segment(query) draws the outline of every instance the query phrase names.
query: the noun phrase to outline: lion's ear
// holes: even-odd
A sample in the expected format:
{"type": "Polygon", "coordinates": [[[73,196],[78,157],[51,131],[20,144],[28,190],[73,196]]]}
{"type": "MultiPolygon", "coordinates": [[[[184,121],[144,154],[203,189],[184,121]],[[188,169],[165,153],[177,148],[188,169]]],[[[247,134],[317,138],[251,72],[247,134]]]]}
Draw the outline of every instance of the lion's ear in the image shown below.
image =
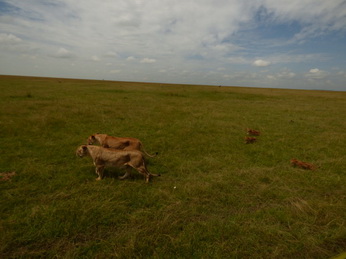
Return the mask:
{"type": "Polygon", "coordinates": [[[85,152],[87,150],[87,146],[85,145],[82,146],[82,147],[85,152]]]}
{"type": "Polygon", "coordinates": [[[94,135],[92,135],[92,139],[95,140],[96,139],[94,135]]]}

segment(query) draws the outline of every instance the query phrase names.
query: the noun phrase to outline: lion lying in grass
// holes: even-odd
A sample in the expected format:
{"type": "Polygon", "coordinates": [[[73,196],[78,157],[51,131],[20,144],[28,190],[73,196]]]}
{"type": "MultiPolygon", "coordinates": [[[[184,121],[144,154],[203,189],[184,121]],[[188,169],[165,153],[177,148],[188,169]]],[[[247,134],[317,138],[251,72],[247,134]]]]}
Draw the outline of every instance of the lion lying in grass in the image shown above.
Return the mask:
{"type": "Polygon", "coordinates": [[[16,175],[16,172],[1,172],[0,175],[0,181],[6,181],[11,180],[12,177],[16,175]]]}
{"type": "Polygon", "coordinates": [[[103,172],[105,167],[125,168],[126,172],[124,176],[118,178],[120,179],[124,179],[128,178],[131,174],[131,169],[133,168],[145,176],[145,181],[148,183],[151,177],[156,176],[161,176],[158,174],[152,174],[147,170],[144,159],[143,154],[139,151],[131,150],[133,151],[117,150],[111,149],[98,146],[86,145],[81,145],[76,151],[76,155],[80,157],[89,156],[91,157],[96,168],[96,173],[98,176],[97,180],[103,179],[103,172]]]}
{"type": "Polygon", "coordinates": [[[98,133],[92,135],[88,137],[87,142],[90,145],[97,143],[106,148],[112,148],[120,150],[136,150],[141,151],[146,155],[150,157],[153,157],[157,155],[157,153],[154,155],[149,154],[145,151],[141,141],[135,138],[121,137],[116,137],[110,136],[106,134],[98,134],[98,133]]]}
{"type": "Polygon", "coordinates": [[[256,142],[258,140],[254,137],[245,137],[245,143],[247,144],[251,144],[256,142]]]}
{"type": "Polygon", "coordinates": [[[291,159],[290,162],[293,167],[297,167],[307,170],[315,170],[317,167],[315,165],[305,162],[298,160],[294,158],[295,159],[291,159]]]}
{"type": "Polygon", "coordinates": [[[260,131],[252,129],[247,128],[249,129],[247,129],[247,134],[253,136],[259,136],[261,134],[260,131]]]}

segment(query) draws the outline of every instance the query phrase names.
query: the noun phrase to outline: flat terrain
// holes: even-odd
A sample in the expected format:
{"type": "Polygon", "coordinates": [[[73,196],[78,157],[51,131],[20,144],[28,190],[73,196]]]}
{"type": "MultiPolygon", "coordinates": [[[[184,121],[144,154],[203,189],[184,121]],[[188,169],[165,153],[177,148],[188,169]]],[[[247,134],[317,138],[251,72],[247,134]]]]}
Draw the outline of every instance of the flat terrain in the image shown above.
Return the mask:
{"type": "Polygon", "coordinates": [[[0,258],[32,257],[53,258],[108,258],[113,257],[134,258],[328,258],[346,251],[346,151],[346,92],[307,91],[207,86],[178,85],[0,76],[0,127],[1,131],[0,162],[0,258]],[[97,132],[116,136],[140,138],[148,152],[160,152],[157,157],[148,159],[148,170],[163,175],[146,185],[142,175],[133,172],[133,178],[121,181],[117,177],[125,172],[115,169],[108,169],[104,181],[95,181],[96,176],[91,159],[76,157],[75,152],[78,146],[85,143],[88,136],[97,132]],[[290,166],[292,157],[318,166],[317,170],[304,170],[290,166]],[[261,133],[254,144],[245,144],[246,128],[258,129],[261,133]]]}

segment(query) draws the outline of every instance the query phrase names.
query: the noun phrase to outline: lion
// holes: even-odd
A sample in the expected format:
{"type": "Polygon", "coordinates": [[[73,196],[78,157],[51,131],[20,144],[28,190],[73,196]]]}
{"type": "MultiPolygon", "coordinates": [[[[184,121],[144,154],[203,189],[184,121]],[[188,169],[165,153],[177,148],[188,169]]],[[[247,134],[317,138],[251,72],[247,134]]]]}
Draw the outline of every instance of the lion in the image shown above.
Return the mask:
{"type": "Polygon", "coordinates": [[[262,133],[261,132],[257,130],[251,129],[248,128],[247,130],[247,134],[253,136],[258,136],[262,133]]]}
{"type": "Polygon", "coordinates": [[[106,134],[101,134],[97,133],[88,137],[87,141],[88,145],[93,145],[91,144],[97,143],[106,148],[111,148],[119,150],[134,150],[141,151],[146,155],[150,157],[154,157],[158,154],[157,152],[153,155],[150,154],[145,151],[143,145],[139,139],[126,137],[116,137],[110,136],[106,134]]]}
{"type": "Polygon", "coordinates": [[[293,167],[297,167],[307,170],[314,170],[318,168],[314,165],[306,162],[301,161],[297,159],[294,158],[290,160],[290,162],[293,167]]]}
{"type": "Polygon", "coordinates": [[[254,137],[247,137],[249,136],[245,137],[245,143],[247,144],[251,144],[256,142],[258,140],[254,137]]]}
{"type": "Polygon", "coordinates": [[[0,175],[0,181],[5,181],[12,180],[10,179],[16,175],[16,172],[12,171],[14,172],[1,172],[0,175]]]}
{"type": "Polygon", "coordinates": [[[99,146],[87,145],[81,145],[76,151],[76,155],[80,157],[89,156],[91,157],[96,168],[96,173],[99,177],[95,180],[103,180],[103,172],[105,167],[126,168],[126,173],[118,179],[124,179],[128,178],[131,174],[131,169],[133,168],[145,176],[146,183],[148,183],[151,177],[156,176],[160,176],[160,174],[154,174],[150,173],[146,167],[145,161],[142,152],[135,150],[116,150],[99,146]]]}

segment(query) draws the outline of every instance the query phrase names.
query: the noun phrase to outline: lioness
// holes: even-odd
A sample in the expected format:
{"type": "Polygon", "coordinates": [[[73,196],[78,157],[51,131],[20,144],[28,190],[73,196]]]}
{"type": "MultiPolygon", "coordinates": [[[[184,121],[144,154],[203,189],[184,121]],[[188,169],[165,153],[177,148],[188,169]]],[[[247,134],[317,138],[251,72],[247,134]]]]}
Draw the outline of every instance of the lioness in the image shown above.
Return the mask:
{"type": "Polygon", "coordinates": [[[141,151],[146,155],[150,157],[154,157],[158,154],[153,155],[149,154],[145,151],[143,146],[140,140],[135,138],[121,137],[116,137],[110,136],[106,134],[97,134],[90,135],[87,140],[88,145],[93,145],[91,144],[97,143],[106,148],[112,148],[120,150],[136,150],[141,151]]]}
{"type": "Polygon", "coordinates": [[[290,162],[293,167],[297,167],[307,170],[315,170],[316,168],[316,166],[312,164],[305,162],[295,159],[291,159],[290,162]]]}
{"type": "Polygon", "coordinates": [[[245,143],[248,144],[254,143],[258,140],[254,137],[247,137],[249,136],[245,137],[245,143]]]}
{"type": "Polygon", "coordinates": [[[247,134],[250,135],[255,136],[259,136],[261,134],[260,131],[252,129],[247,128],[249,129],[247,129],[247,134]]]}
{"type": "Polygon", "coordinates": [[[85,145],[81,145],[76,151],[76,155],[80,157],[89,156],[91,157],[96,168],[96,173],[98,176],[97,180],[103,179],[103,172],[105,167],[110,167],[125,168],[127,173],[118,179],[124,179],[130,176],[131,172],[131,168],[137,169],[137,171],[145,176],[145,180],[148,184],[152,176],[161,176],[158,174],[152,174],[147,170],[144,159],[143,154],[139,151],[133,150],[129,151],[121,150],[116,150],[108,148],[104,148],[100,146],[85,145]]]}

